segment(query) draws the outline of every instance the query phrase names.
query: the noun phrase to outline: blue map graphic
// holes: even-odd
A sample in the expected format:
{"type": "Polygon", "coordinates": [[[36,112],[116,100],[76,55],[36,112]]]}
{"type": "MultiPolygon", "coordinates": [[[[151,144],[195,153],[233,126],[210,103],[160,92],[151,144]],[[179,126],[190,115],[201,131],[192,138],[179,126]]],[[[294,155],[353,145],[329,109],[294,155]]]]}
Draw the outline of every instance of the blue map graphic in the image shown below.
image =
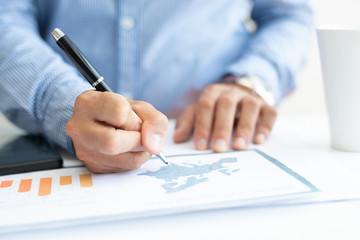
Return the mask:
{"type": "Polygon", "coordinates": [[[205,182],[209,180],[207,175],[213,172],[219,172],[227,176],[239,171],[239,169],[232,169],[228,166],[223,164],[236,163],[238,158],[223,158],[214,163],[208,164],[202,164],[199,161],[199,165],[190,163],[184,163],[184,165],[180,165],[173,163],[169,163],[169,165],[161,167],[159,170],[153,171],[149,171],[142,173],[138,174],[157,178],[166,181],[162,186],[167,193],[175,193],[189,188],[201,183],[205,182]]]}

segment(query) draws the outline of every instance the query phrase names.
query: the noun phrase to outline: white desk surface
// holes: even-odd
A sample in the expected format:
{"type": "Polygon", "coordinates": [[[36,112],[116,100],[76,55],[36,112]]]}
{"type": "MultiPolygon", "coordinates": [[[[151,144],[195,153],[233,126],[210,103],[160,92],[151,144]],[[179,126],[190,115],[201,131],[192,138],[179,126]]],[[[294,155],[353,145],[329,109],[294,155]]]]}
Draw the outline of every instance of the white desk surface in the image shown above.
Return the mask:
{"type": "MultiPolygon", "coordinates": [[[[0,235],[0,239],[147,239],[272,239],[360,239],[360,201],[343,202],[290,206],[237,209],[237,208],[212,211],[208,211],[132,220],[111,222],[70,227],[66,228],[14,233],[4,235],[0,235]]],[[[277,122],[270,141],[259,149],[283,162],[289,167],[299,172],[311,169],[312,165],[321,164],[327,160],[337,163],[360,177],[360,153],[350,153],[333,150],[329,146],[329,136],[326,116],[310,116],[280,116],[277,122]]],[[[13,131],[10,126],[0,117],[0,133],[5,133],[13,131]]],[[[322,178],[331,178],[331,174],[322,178]]]]}

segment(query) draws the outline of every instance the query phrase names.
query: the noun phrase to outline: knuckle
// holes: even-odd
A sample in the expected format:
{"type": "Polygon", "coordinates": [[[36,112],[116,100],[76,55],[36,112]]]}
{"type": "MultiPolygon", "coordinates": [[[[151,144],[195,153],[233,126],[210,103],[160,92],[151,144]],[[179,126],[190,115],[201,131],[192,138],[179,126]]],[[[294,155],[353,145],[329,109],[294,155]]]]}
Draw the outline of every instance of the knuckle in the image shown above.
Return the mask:
{"type": "Polygon", "coordinates": [[[224,124],[217,124],[214,129],[214,132],[221,133],[228,133],[232,131],[232,126],[231,126],[224,124]]]}
{"type": "Polygon", "coordinates": [[[140,106],[141,107],[149,109],[147,108],[153,108],[153,105],[147,102],[143,101],[136,101],[136,103],[135,104],[140,106]]]}
{"type": "Polygon", "coordinates": [[[131,108],[128,104],[124,104],[118,103],[116,107],[113,108],[113,112],[114,116],[116,119],[117,123],[121,126],[126,123],[127,119],[128,115],[129,116],[131,109],[131,108]]]}
{"type": "Polygon", "coordinates": [[[71,120],[66,124],[65,129],[66,134],[70,136],[70,137],[74,135],[75,133],[75,129],[73,125],[71,120]]]}
{"type": "Polygon", "coordinates": [[[88,152],[81,149],[76,149],[75,153],[76,153],[77,158],[82,161],[83,161],[86,165],[89,161],[90,154],[86,153],[88,152]]]}
{"type": "Polygon", "coordinates": [[[211,84],[205,88],[205,91],[210,92],[218,91],[220,85],[215,83],[216,84],[211,84]]]}
{"type": "Polygon", "coordinates": [[[239,123],[238,127],[238,131],[239,133],[250,134],[252,131],[252,125],[248,123],[239,123]]]}
{"type": "Polygon", "coordinates": [[[207,98],[200,98],[199,102],[199,106],[200,108],[209,109],[209,110],[214,108],[214,104],[215,106],[214,102],[207,98]]]}
{"type": "Polygon", "coordinates": [[[100,100],[104,101],[108,101],[110,99],[116,99],[116,101],[123,102],[123,101],[127,101],[125,97],[119,94],[118,94],[111,92],[103,91],[105,92],[98,92],[100,93],[99,97],[103,99],[100,100]]]}
{"type": "Polygon", "coordinates": [[[259,100],[258,100],[254,97],[246,97],[243,101],[246,106],[247,104],[247,107],[252,108],[258,108],[260,104],[259,100]]]}
{"type": "Polygon", "coordinates": [[[103,94],[104,102],[109,101],[110,101],[114,108],[121,108],[119,109],[125,108],[125,109],[130,107],[130,105],[126,98],[125,98],[121,95],[108,92],[103,92],[103,94]]]}
{"type": "Polygon", "coordinates": [[[211,134],[211,133],[212,132],[207,129],[203,127],[196,127],[194,132],[195,138],[202,139],[209,139],[211,134]]]}
{"type": "Polygon", "coordinates": [[[188,106],[187,111],[192,112],[196,109],[196,104],[190,104],[192,105],[188,106]]]}
{"type": "Polygon", "coordinates": [[[234,104],[236,99],[235,98],[233,95],[222,95],[219,99],[219,103],[221,103],[223,105],[228,105],[226,106],[232,105],[234,104]]]}
{"type": "Polygon", "coordinates": [[[77,96],[77,97],[75,101],[74,108],[81,108],[81,107],[89,105],[90,98],[88,96],[88,92],[86,92],[88,91],[84,92],[77,96]]]}
{"type": "Polygon", "coordinates": [[[110,135],[106,136],[105,134],[105,137],[103,141],[103,144],[101,152],[107,155],[114,155],[118,153],[118,141],[112,136],[110,135]]]}
{"type": "Polygon", "coordinates": [[[266,114],[267,114],[275,118],[277,117],[278,113],[277,109],[275,107],[269,106],[266,110],[266,114]]]}
{"type": "Polygon", "coordinates": [[[113,109],[114,109],[114,113],[115,113],[117,117],[120,117],[128,114],[131,110],[131,106],[126,102],[116,101],[115,105],[113,109]]]}

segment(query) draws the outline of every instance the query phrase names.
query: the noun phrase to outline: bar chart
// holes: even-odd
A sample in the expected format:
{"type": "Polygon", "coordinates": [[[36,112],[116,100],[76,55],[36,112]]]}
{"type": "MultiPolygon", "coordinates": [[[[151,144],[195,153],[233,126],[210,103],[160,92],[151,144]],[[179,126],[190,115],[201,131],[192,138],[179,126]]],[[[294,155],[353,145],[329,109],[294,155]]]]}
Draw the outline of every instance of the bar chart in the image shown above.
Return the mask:
{"type": "Polygon", "coordinates": [[[74,184],[74,179],[79,188],[89,188],[93,187],[93,182],[92,175],[88,173],[84,174],[78,174],[74,176],[72,175],[57,176],[39,177],[36,176],[32,178],[21,178],[14,180],[9,177],[11,179],[0,180],[0,196],[3,191],[10,191],[18,193],[16,194],[21,194],[36,190],[38,197],[48,196],[52,194],[54,188],[54,184],[58,185],[56,189],[63,187],[69,186],[74,184]],[[14,182],[18,182],[17,186],[15,186],[14,182]],[[37,184],[33,184],[36,179],[37,184]],[[12,189],[16,187],[18,189],[12,189]]]}

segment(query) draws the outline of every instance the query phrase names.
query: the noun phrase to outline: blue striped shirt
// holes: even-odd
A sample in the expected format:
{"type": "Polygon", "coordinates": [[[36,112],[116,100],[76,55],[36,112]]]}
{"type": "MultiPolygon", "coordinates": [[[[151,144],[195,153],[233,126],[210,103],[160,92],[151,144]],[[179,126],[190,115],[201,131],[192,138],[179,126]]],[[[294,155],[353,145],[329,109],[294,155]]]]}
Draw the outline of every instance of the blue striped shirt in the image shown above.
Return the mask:
{"type": "Polygon", "coordinates": [[[71,139],[65,134],[65,125],[71,116],[75,99],[81,92],[90,89],[90,85],[81,77],[53,41],[49,33],[57,26],[70,37],[99,71],[113,90],[133,99],[148,101],[161,111],[166,113],[177,107],[184,107],[191,101],[184,96],[191,91],[198,91],[210,84],[219,81],[227,73],[239,75],[245,74],[259,77],[272,89],[278,101],[295,86],[295,74],[303,64],[308,47],[311,33],[312,13],[307,0],[124,0],[0,0],[0,110],[14,123],[30,132],[42,132],[62,146],[71,150],[71,139]]]}

